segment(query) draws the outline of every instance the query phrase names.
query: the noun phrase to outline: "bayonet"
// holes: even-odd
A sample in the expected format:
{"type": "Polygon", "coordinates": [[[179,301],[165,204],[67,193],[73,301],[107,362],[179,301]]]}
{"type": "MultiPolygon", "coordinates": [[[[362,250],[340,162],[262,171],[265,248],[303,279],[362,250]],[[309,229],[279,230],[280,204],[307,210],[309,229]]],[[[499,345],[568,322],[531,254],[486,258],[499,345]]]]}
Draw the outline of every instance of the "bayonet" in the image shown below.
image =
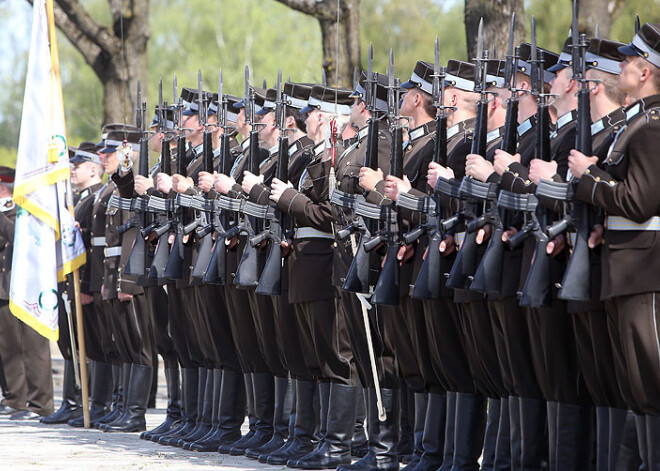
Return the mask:
{"type": "Polygon", "coordinates": [[[572,20],[571,35],[572,45],[571,45],[572,57],[571,66],[572,64],[573,80],[580,78],[581,67],[580,66],[580,54],[578,21],[578,9],[577,0],[573,0],[572,14],[573,16],[572,20]]]}
{"type": "Polygon", "coordinates": [[[595,27],[594,34],[594,38],[596,39],[600,39],[599,26],[598,22],[595,27]]]}
{"type": "Polygon", "coordinates": [[[370,43],[368,58],[367,75],[365,85],[365,100],[366,108],[374,113],[375,109],[373,105],[373,96],[375,91],[373,88],[374,84],[373,69],[373,43],[370,43]]]}
{"type": "Polygon", "coordinates": [[[328,82],[327,77],[326,70],[324,69],[322,69],[322,82],[321,80],[322,85],[327,87],[328,82]]]}
{"type": "Polygon", "coordinates": [[[205,126],[206,124],[205,96],[202,86],[202,76],[201,69],[198,69],[198,101],[199,103],[198,116],[200,124],[205,126]]]}
{"type": "Polygon", "coordinates": [[[475,75],[474,77],[475,85],[474,92],[481,92],[485,89],[486,85],[483,79],[483,72],[486,68],[484,60],[483,27],[483,18],[481,18],[478,29],[477,48],[477,54],[475,60],[475,75]]]}
{"type": "Polygon", "coordinates": [[[636,15],[635,24],[635,33],[636,35],[639,31],[641,26],[640,23],[640,19],[638,14],[636,15]]]}
{"type": "Polygon", "coordinates": [[[532,16],[531,21],[531,60],[530,58],[531,66],[531,82],[532,94],[538,97],[538,96],[542,91],[542,85],[539,84],[539,80],[543,80],[539,73],[538,52],[537,48],[536,33],[536,29],[535,18],[536,17],[532,16]]]}
{"type": "Polygon", "coordinates": [[[514,40],[515,18],[515,11],[511,17],[509,32],[509,36],[507,45],[506,62],[505,68],[504,77],[505,82],[508,87],[513,88],[512,82],[514,74],[514,40]]]}

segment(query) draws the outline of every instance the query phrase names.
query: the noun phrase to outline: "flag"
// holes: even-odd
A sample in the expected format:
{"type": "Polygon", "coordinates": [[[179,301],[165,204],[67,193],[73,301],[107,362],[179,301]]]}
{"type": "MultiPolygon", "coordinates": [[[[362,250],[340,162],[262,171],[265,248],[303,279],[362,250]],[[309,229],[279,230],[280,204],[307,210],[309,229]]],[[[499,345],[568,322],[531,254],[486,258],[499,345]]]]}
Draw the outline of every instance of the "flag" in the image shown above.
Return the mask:
{"type": "Polygon", "coordinates": [[[58,298],[57,283],[64,280],[65,276],[85,263],[85,249],[70,208],[70,173],[53,12],[52,0],[35,0],[33,6],[33,18],[30,49],[21,123],[13,196],[17,207],[10,291],[10,309],[13,314],[45,337],[54,340],[58,340],[58,298]]]}

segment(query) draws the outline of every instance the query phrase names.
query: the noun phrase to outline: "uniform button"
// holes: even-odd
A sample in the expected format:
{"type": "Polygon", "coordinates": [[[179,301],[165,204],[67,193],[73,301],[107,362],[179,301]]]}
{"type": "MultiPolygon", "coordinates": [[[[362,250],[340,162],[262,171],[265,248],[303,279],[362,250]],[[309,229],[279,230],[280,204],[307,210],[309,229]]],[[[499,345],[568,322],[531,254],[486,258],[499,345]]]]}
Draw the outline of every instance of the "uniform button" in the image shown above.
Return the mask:
{"type": "Polygon", "coordinates": [[[530,185],[531,183],[531,181],[529,180],[525,180],[525,185],[530,185]]]}
{"type": "Polygon", "coordinates": [[[596,182],[600,182],[601,180],[601,178],[599,177],[597,177],[595,178],[596,182]]]}
{"type": "Polygon", "coordinates": [[[585,172],[586,175],[589,175],[590,174],[590,170],[588,169],[586,169],[585,172]]]}
{"type": "Polygon", "coordinates": [[[519,177],[519,173],[515,172],[517,173],[514,173],[514,175],[516,178],[519,177]]]}
{"type": "Polygon", "coordinates": [[[615,181],[612,180],[609,182],[610,186],[614,186],[615,185],[615,181]]]}

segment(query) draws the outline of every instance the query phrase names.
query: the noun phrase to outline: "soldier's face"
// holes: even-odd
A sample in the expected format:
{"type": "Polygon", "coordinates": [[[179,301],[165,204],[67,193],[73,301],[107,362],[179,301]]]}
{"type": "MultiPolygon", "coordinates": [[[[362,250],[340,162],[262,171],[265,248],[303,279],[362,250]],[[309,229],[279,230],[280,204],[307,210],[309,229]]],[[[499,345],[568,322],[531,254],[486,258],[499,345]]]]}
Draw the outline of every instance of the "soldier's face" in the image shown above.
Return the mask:
{"type": "Polygon", "coordinates": [[[402,98],[400,109],[400,114],[403,116],[411,116],[415,106],[415,100],[418,94],[414,89],[408,89],[404,94],[402,98]]]}
{"type": "Polygon", "coordinates": [[[315,140],[315,136],[319,133],[320,125],[322,118],[321,113],[317,110],[313,110],[308,113],[307,120],[306,118],[305,122],[307,130],[307,134],[315,140]]]}
{"type": "Polygon", "coordinates": [[[152,151],[158,153],[159,155],[162,151],[162,143],[164,135],[163,133],[159,132],[157,132],[150,137],[149,141],[149,145],[152,151]]]}
{"type": "Polygon", "coordinates": [[[565,67],[557,72],[556,76],[553,80],[551,84],[551,94],[556,94],[560,99],[567,91],[570,88],[572,79],[572,71],[570,67],[565,67]]]}
{"type": "Polygon", "coordinates": [[[365,102],[358,98],[354,98],[354,102],[351,106],[351,111],[350,118],[351,122],[360,125],[362,121],[361,115],[365,108],[365,102]]]}
{"type": "Polygon", "coordinates": [[[78,163],[71,165],[71,183],[74,187],[78,187],[83,184],[84,177],[83,172],[84,174],[83,163],[78,163]]]}
{"type": "Polygon", "coordinates": [[[269,112],[261,118],[261,123],[266,125],[261,127],[259,134],[260,138],[269,144],[274,146],[275,140],[279,137],[279,133],[275,125],[275,112],[269,112]]]}
{"type": "Polygon", "coordinates": [[[634,92],[639,83],[639,77],[642,71],[641,62],[636,56],[627,56],[625,60],[620,64],[621,72],[619,75],[619,87],[623,92],[628,93],[634,92]]]}
{"type": "Polygon", "coordinates": [[[111,153],[106,154],[103,160],[103,164],[104,170],[106,174],[111,175],[115,173],[117,169],[118,165],[118,160],[117,153],[116,151],[111,153]]]}

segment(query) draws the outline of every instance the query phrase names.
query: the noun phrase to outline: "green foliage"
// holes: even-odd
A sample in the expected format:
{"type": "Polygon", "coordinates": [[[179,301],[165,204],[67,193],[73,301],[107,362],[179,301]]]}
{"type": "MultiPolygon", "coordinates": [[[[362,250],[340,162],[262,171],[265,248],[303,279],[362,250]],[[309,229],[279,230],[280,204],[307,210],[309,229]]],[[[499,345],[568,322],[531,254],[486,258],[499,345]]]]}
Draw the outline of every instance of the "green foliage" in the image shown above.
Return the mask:
{"type": "Polygon", "coordinates": [[[4,166],[15,167],[16,159],[16,153],[17,151],[15,147],[0,146],[0,166],[4,166]]]}

